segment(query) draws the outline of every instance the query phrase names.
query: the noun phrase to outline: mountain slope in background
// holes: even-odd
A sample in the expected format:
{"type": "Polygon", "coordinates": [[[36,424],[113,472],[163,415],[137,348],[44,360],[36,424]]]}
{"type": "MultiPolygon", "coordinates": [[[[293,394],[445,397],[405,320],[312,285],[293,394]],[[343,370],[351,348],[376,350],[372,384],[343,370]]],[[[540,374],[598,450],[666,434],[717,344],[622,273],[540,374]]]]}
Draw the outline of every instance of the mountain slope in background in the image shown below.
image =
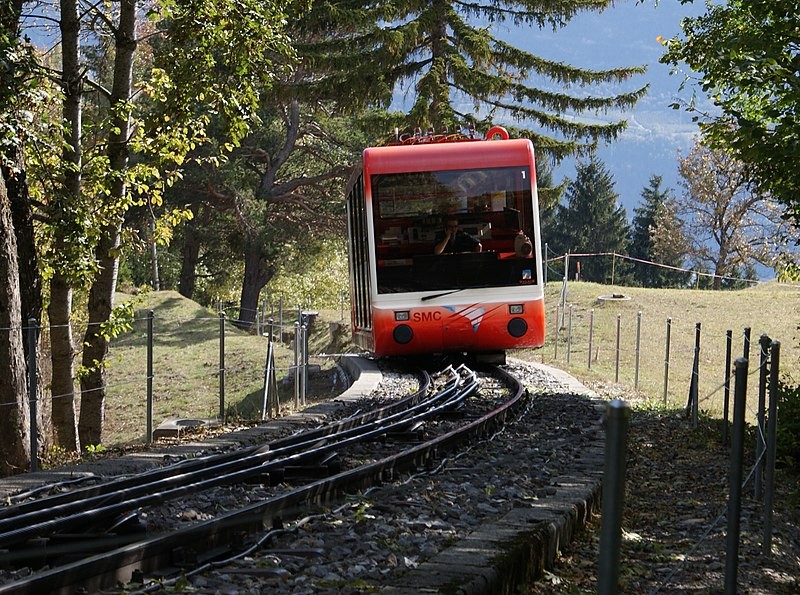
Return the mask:
{"type": "MultiPolygon", "coordinates": [[[[631,219],[633,208],[639,205],[642,189],[647,186],[651,175],[660,175],[663,179],[663,186],[678,192],[677,158],[680,150],[684,155],[690,148],[698,128],[685,111],[672,109],[669,105],[680,99],[687,102],[692,89],[679,90],[686,73],[670,74],[670,68],[657,62],[665,51],[658,38],[668,39],[681,32],[680,21],[687,16],[696,16],[705,12],[704,3],[682,5],[678,0],[662,0],[655,5],[653,0],[637,5],[635,0],[618,0],[615,6],[601,13],[584,13],[575,17],[567,27],[556,32],[527,28],[494,29],[496,34],[514,45],[532,53],[580,67],[595,70],[645,64],[649,72],[622,87],[627,91],[650,83],[649,93],[632,112],[608,113],[607,120],[626,119],[629,127],[615,143],[598,147],[598,155],[613,175],[621,202],[631,219]]],[[[575,176],[575,160],[568,160],[555,169],[555,181],[575,176]]],[[[607,94],[619,92],[620,88],[608,87],[607,94]]]]}

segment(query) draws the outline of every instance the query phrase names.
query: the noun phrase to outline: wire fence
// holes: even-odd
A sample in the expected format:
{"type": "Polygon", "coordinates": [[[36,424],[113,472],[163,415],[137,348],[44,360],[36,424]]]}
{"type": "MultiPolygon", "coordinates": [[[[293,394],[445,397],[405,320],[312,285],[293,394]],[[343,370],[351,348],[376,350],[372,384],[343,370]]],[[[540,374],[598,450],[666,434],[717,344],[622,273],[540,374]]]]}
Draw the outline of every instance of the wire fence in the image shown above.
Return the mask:
{"type": "MultiPolygon", "coordinates": [[[[308,347],[309,330],[317,313],[299,308],[281,313],[282,325],[271,317],[269,310],[262,308],[263,314],[247,330],[240,319],[229,319],[225,313],[183,317],[160,316],[154,311],[139,312],[128,324],[128,329],[113,340],[103,371],[105,381],[101,389],[105,396],[103,437],[106,444],[124,444],[153,440],[153,420],[182,418],[191,420],[250,421],[277,415],[281,407],[296,408],[305,404],[310,369],[333,366],[331,359],[312,356],[308,347]]],[[[36,455],[48,446],[53,431],[49,415],[54,407],[73,412],[76,420],[80,417],[81,398],[92,391],[81,388],[81,351],[75,349],[70,381],[61,384],[66,390],[56,390],[51,368],[52,338],[56,326],[41,327],[33,320],[26,327],[0,328],[0,332],[17,333],[39,349],[30,349],[28,367],[37,372],[31,381],[27,402],[31,412],[31,437],[44,436],[48,443],[32,446],[32,469],[36,470],[36,455]]],[[[347,380],[335,369],[323,382],[333,382],[332,392],[340,390],[347,380]]],[[[88,325],[64,325],[73,337],[83,336],[88,325]]],[[[0,402],[0,414],[6,414],[19,404],[0,402]]]]}
{"type": "Polygon", "coordinates": [[[702,279],[711,280],[718,279],[722,281],[752,285],[762,283],[757,279],[738,277],[705,272],[692,268],[687,268],[664,264],[638,258],[614,252],[571,253],[550,257],[547,245],[545,245],[544,254],[544,281],[566,278],[581,281],[581,259],[611,259],[611,267],[610,282],[613,286],[616,281],[617,262],[634,263],[656,268],[664,272],[670,272],[675,274],[675,286],[690,286],[699,287],[702,279]],[[561,266],[557,268],[551,265],[561,262],[561,266]]]}
{"type": "MultiPolygon", "coordinates": [[[[668,572],[660,585],[650,592],[654,594],[667,590],[672,582],[683,570],[685,561],[711,536],[722,533],[722,525],[725,520],[725,557],[724,592],[733,595],[737,593],[740,537],[743,495],[750,485],[753,490],[753,500],[761,504],[761,553],[766,559],[772,555],[772,525],[775,488],[776,447],[778,423],[778,379],[780,371],[780,343],[764,336],[760,339],[755,369],[750,369],[748,357],[738,357],[734,363],[734,395],[732,411],[732,436],[730,440],[727,505],[705,527],[700,538],[688,548],[687,554],[668,572]],[[747,389],[749,377],[757,374],[757,420],[754,464],[745,470],[745,409],[747,405],[747,389]]],[[[607,436],[603,491],[603,501],[598,580],[598,593],[605,595],[616,593],[620,567],[622,513],[625,494],[625,475],[628,423],[629,419],[628,404],[616,399],[609,404],[607,416],[607,436]]],[[[697,391],[691,393],[687,409],[697,411],[697,391]]],[[[727,445],[728,427],[727,417],[721,440],[727,445]]]]}
{"type": "MultiPolygon", "coordinates": [[[[142,439],[146,403],[145,390],[152,394],[154,417],[254,419],[265,414],[265,387],[275,393],[307,388],[308,350],[301,358],[303,378],[295,379],[294,339],[309,310],[298,307],[286,308],[282,296],[263,301],[245,325],[236,304],[218,303],[219,315],[194,313],[185,317],[153,315],[152,374],[147,372],[147,317],[140,312],[126,332],[114,339],[106,367],[106,436],[112,437],[111,444],[142,439]],[[267,353],[270,338],[277,342],[271,354],[267,353]],[[227,404],[226,394],[235,396],[227,404]]],[[[625,295],[600,296],[594,308],[568,303],[564,283],[561,298],[549,309],[546,343],[539,355],[544,362],[605,381],[626,384],[670,406],[686,404],[690,391],[698,392],[697,406],[715,415],[727,415],[731,351],[748,356],[750,349],[750,329],[728,330],[725,336],[701,336],[700,324],[678,318],[656,318],[643,315],[625,295]],[[724,357],[723,342],[727,341],[728,357],[724,357]]],[[[40,372],[38,407],[45,411],[53,402],[70,401],[78,414],[80,395],[76,382],[65,392],[54,392],[49,368],[52,334],[63,327],[47,326],[40,328],[35,323],[30,328],[0,329],[4,332],[34,333],[40,344],[40,358],[35,368],[40,372]]],[[[89,325],[76,323],[70,328],[74,337],[82,337],[89,325]]],[[[344,294],[338,306],[341,323],[349,309],[344,294]]],[[[16,406],[15,402],[0,404],[0,412],[16,406]]],[[[747,407],[750,421],[758,416],[754,408],[747,407]]],[[[79,377],[81,370],[77,365],[72,374],[79,377]]],[[[275,412],[276,404],[270,401],[269,410],[275,412]]],[[[77,350],[75,361],[80,362],[81,354],[77,350]]],[[[306,338],[299,345],[308,348],[306,338]]]]}
{"type": "MultiPolygon", "coordinates": [[[[630,386],[641,393],[643,399],[660,402],[667,407],[687,403],[691,390],[699,394],[697,401],[700,408],[715,416],[726,415],[726,393],[731,375],[730,367],[731,355],[738,353],[750,358],[752,341],[758,348],[758,339],[751,338],[752,328],[728,329],[723,335],[704,333],[701,323],[671,317],[657,318],[645,316],[626,295],[611,295],[598,297],[596,308],[567,303],[554,305],[547,312],[548,327],[543,348],[538,352],[541,361],[591,379],[630,386]]],[[[757,412],[749,407],[748,420],[754,420],[757,412]]],[[[751,369],[751,376],[759,372],[751,369]]]]}

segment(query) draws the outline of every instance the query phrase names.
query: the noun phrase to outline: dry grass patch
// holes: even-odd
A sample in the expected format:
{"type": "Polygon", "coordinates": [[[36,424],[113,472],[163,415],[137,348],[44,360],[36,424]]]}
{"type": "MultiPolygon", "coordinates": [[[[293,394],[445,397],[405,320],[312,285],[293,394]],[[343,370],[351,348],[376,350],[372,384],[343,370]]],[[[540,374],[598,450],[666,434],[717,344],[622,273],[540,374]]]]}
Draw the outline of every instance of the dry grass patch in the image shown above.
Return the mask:
{"type": "Polygon", "coordinates": [[[666,290],[611,286],[572,281],[568,285],[564,323],[556,334],[556,322],[561,320],[562,309],[556,310],[561,301],[561,283],[549,283],[546,292],[548,330],[545,347],[535,352],[523,352],[522,357],[555,365],[586,381],[618,382],[629,387],[636,386],[648,399],[664,401],[665,376],[667,405],[683,405],[687,402],[694,355],[696,323],[700,323],[699,393],[702,409],[717,417],[723,412],[726,345],[726,330],[732,330],[732,355],[734,359],[743,355],[745,326],[751,328],[750,391],[754,396],[758,381],[755,369],[759,363],[759,336],[765,334],[781,343],[781,371],[798,381],[800,377],[800,341],[797,336],[800,319],[800,287],[767,283],[740,291],[666,290]],[[671,319],[670,332],[669,367],[666,371],[667,319],[671,319]],[[598,298],[617,294],[624,295],[626,300],[602,300],[598,298]],[[591,364],[589,360],[589,328],[592,332],[591,364]],[[619,318],[619,343],[617,343],[617,322],[619,318]],[[637,353],[637,328],[639,336],[637,353]]]}

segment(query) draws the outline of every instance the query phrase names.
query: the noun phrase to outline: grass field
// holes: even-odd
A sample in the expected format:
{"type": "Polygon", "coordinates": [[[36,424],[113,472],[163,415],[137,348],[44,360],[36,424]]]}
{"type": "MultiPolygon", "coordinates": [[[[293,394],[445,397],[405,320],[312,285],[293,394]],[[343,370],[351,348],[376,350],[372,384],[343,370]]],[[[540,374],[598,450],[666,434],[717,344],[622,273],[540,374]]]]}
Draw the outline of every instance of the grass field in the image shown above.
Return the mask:
{"type": "MultiPolygon", "coordinates": [[[[568,282],[565,309],[560,307],[562,286],[561,282],[549,284],[546,291],[548,329],[546,345],[534,355],[523,353],[521,357],[540,361],[567,370],[579,379],[622,383],[628,386],[636,386],[637,335],[638,331],[638,387],[645,399],[664,402],[667,320],[671,318],[668,378],[666,399],[669,405],[686,405],[696,342],[696,325],[700,322],[699,385],[700,409],[718,416],[723,410],[727,331],[732,331],[732,360],[743,356],[745,327],[751,328],[748,394],[756,395],[760,352],[759,339],[762,333],[781,343],[780,370],[800,382],[800,356],[798,332],[800,321],[800,287],[768,283],[738,291],[667,290],[609,286],[580,282],[568,282]],[[591,364],[589,354],[589,337],[590,325],[592,330],[591,364]],[[600,299],[621,294],[623,299],[600,299]],[[619,323],[619,343],[616,337],[619,323]]],[[[748,413],[753,417],[755,398],[748,397],[748,413]]]]}
{"type": "MultiPolygon", "coordinates": [[[[268,342],[267,338],[238,328],[228,320],[221,324],[219,315],[171,291],[149,293],[137,308],[133,330],[115,339],[110,350],[106,410],[105,441],[108,446],[143,441],[146,433],[147,395],[147,338],[148,312],[153,310],[153,427],[168,418],[218,418],[221,406],[228,421],[259,419],[263,402],[264,373],[268,342]],[[220,404],[221,336],[224,341],[224,401],[220,404]]],[[[283,408],[291,408],[294,402],[294,384],[282,381],[291,375],[290,367],[295,360],[292,346],[295,312],[287,312],[284,322],[283,341],[274,342],[276,378],[283,408]]],[[[343,330],[331,338],[330,322],[341,320],[340,312],[323,311],[309,338],[309,353],[316,356],[342,345],[343,330]]],[[[335,372],[335,359],[330,357],[312,357],[311,362],[322,369],[309,379],[309,396],[329,396],[335,372]]]]}
{"type": "MultiPolygon", "coordinates": [[[[800,321],[800,288],[770,283],[740,291],[661,290],[608,286],[572,281],[567,288],[566,303],[571,306],[571,323],[568,309],[556,340],[556,307],[561,301],[561,283],[549,283],[546,293],[548,318],[547,344],[540,350],[514,352],[515,357],[547,363],[566,370],[581,380],[615,382],[631,386],[636,383],[637,323],[640,317],[638,386],[643,398],[662,403],[664,392],[667,317],[672,319],[667,401],[674,406],[686,404],[694,351],[696,323],[701,323],[699,384],[700,408],[718,416],[722,410],[727,329],[733,332],[733,358],[742,356],[744,327],[751,327],[751,359],[758,363],[758,339],[762,332],[781,342],[781,369],[800,382],[800,352],[797,326],[800,321]],[[590,318],[592,322],[592,361],[589,365],[589,338],[590,318]],[[599,300],[615,294],[625,295],[625,300],[599,300]],[[617,369],[617,323],[619,318],[619,365],[617,369]]],[[[113,341],[110,355],[105,437],[106,446],[142,442],[146,432],[147,361],[147,313],[154,310],[153,396],[153,426],[168,418],[216,418],[220,410],[220,316],[172,291],[149,294],[138,308],[133,330],[113,341]]],[[[228,321],[224,322],[224,409],[229,420],[257,420],[261,410],[267,338],[241,330],[228,321]]],[[[322,311],[310,339],[310,354],[337,353],[347,349],[347,335],[339,310],[322,311]]],[[[294,402],[292,383],[279,381],[287,376],[294,356],[289,343],[294,319],[287,316],[284,341],[275,345],[278,382],[283,406],[289,410],[294,402]]],[[[325,398],[339,389],[330,386],[336,376],[334,357],[312,357],[322,370],[310,378],[309,398],[325,398]]],[[[748,415],[753,418],[758,375],[751,366],[748,415]]]]}

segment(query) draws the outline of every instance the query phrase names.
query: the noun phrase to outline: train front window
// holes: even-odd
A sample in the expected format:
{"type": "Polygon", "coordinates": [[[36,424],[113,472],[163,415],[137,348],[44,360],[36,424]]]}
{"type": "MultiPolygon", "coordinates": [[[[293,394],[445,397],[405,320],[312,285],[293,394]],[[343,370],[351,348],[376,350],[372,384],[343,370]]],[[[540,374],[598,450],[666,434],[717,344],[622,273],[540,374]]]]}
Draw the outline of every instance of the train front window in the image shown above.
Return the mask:
{"type": "Polygon", "coordinates": [[[512,286],[535,283],[536,267],[530,250],[520,249],[522,238],[535,239],[531,173],[529,167],[504,167],[472,170],[454,170],[372,175],[370,179],[373,209],[378,293],[389,293],[498,286],[512,286]],[[446,223],[454,218],[458,221],[459,229],[479,241],[483,249],[481,253],[469,252],[434,255],[434,244],[443,237],[446,223]]]}

